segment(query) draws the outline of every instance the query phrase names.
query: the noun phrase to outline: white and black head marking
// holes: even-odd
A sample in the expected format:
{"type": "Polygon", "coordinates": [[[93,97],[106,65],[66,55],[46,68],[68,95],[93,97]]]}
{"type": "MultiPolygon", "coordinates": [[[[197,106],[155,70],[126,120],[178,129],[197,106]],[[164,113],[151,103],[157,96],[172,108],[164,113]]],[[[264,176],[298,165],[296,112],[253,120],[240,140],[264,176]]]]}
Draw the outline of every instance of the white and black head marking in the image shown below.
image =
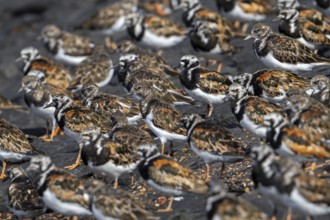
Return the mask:
{"type": "Polygon", "coordinates": [[[238,100],[245,96],[247,94],[247,90],[242,85],[237,83],[234,83],[230,85],[228,90],[230,91],[228,93],[229,97],[230,97],[235,100],[238,100]]]}
{"type": "Polygon", "coordinates": [[[273,113],[266,115],[265,115],[263,119],[264,119],[263,125],[266,125],[264,126],[275,128],[282,124],[282,123],[286,121],[286,120],[281,114],[274,112],[273,113]]]}
{"type": "Polygon", "coordinates": [[[143,82],[139,82],[141,83],[134,84],[133,87],[132,87],[130,92],[133,94],[134,94],[144,97],[148,96],[153,91],[152,86],[147,83],[143,82]]]}
{"type": "Polygon", "coordinates": [[[188,10],[195,7],[200,5],[200,1],[198,0],[182,0],[178,7],[179,8],[186,10],[188,10]]]}
{"type": "Polygon", "coordinates": [[[24,76],[22,80],[21,89],[22,89],[27,92],[31,91],[32,90],[37,88],[41,83],[41,81],[37,78],[36,77],[27,75],[28,76],[24,76]]]}
{"type": "Polygon", "coordinates": [[[83,85],[82,89],[80,90],[82,97],[82,98],[86,99],[89,98],[93,98],[99,94],[100,92],[100,88],[95,84],[86,84],[88,85],[83,85]]]}
{"type": "Polygon", "coordinates": [[[200,64],[199,60],[196,56],[192,55],[185,55],[183,56],[182,56],[180,60],[180,64],[181,68],[185,69],[189,69],[194,68],[200,66],[200,64]]]}
{"type": "Polygon", "coordinates": [[[157,154],[159,154],[159,149],[158,151],[157,145],[153,144],[142,144],[144,145],[139,145],[137,150],[139,155],[143,158],[145,159],[157,154]]]}
{"type": "Polygon", "coordinates": [[[36,69],[32,69],[34,70],[30,70],[27,75],[30,76],[35,77],[41,81],[42,83],[44,80],[46,75],[45,74],[43,71],[36,69]]]}
{"type": "Polygon", "coordinates": [[[267,158],[274,158],[275,156],[274,150],[269,146],[267,145],[258,145],[260,146],[255,146],[251,149],[251,153],[250,154],[252,158],[258,162],[264,161],[266,157],[267,158]]]}
{"type": "Polygon", "coordinates": [[[301,111],[310,107],[311,103],[312,105],[311,98],[302,90],[295,91],[289,90],[287,94],[288,101],[290,109],[294,111],[301,111]]]}
{"type": "Polygon", "coordinates": [[[33,156],[31,160],[29,165],[26,170],[28,172],[42,173],[48,170],[53,164],[50,158],[51,157],[43,156],[33,156]]]}
{"type": "Polygon", "coordinates": [[[56,39],[60,37],[61,37],[62,32],[61,31],[56,25],[54,25],[50,24],[52,25],[48,25],[43,28],[41,32],[41,35],[45,42],[48,42],[50,38],[51,39],[56,39]]]}
{"type": "Polygon", "coordinates": [[[299,13],[296,9],[290,8],[285,9],[281,10],[278,16],[279,19],[289,21],[294,21],[299,17],[299,13]]]}
{"type": "Polygon", "coordinates": [[[33,61],[35,59],[39,57],[39,53],[38,49],[37,49],[33,47],[27,47],[23,49],[22,48],[20,55],[21,53],[21,59],[25,62],[33,61]]]}
{"type": "Polygon", "coordinates": [[[288,8],[297,8],[299,6],[299,2],[296,0],[278,0],[278,7],[280,10],[288,8]]]}
{"type": "Polygon", "coordinates": [[[43,108],[54,107],[57,109],[60,109],[66,106],[70,106],[73,101],[71,98],[63,94],[59,94],[57,95],[56,95],[52,98],[52,102],[48,105],[45,107],[43,108]]]}
{"type": "Polygon", "coordinates": [[[133,61],[139,60],[139,59],[138,55],[134,54],[127,54],[120,56],[119,61],[119,65],[121,69],[123,69],[127,68],[128,64],[129,63],[133,61]]]}
{"type": "Polygon", "coordinates": [[[252,79],[252,74],[250,73],[244,73],[240,75],[238,75],[233,77],[233,82],[236,83],[240,84],[241,85],[246,88],[248,87],[252,79]]]}
{"type": "Polygon", "coordinates": [[[90,142],[88,143],[95,141],[101,134],[101,129],[99,127],[93,126],[89,128],[88,128],[82,132],[82,139],[86,142],[90,142]]]}
{"type": "Polygon", "coordinates": [[[199,123],[197,122],[202,122],[204,119],[200,116],[197,114],[185,114],[181,117],[180,122],[184,127],[188,129],[189,128],[194,124],[199,123]]]}
{"type": "Polygon", "coordinates": [[[142,24],[143,20],[143,16],[138,13],[132,13],[128,15],[127,14],[125,21],[126,28],[127,27],[133,27],[139,24],[140,25],[142,24]]]}
{"type": "Polygon", "coordinates": [[[247,39],[251,38],[262,39],[267,38],[271,33],[272,35],[272,31],[271,27],[263,23],[256,23],[252,28],[251,33],[245,38],[247,39]]]}
{"type": "Polygon", "coordinates": [[[330,82],[329,78],[327,76],[323,75],[317,75],[313,77],[310,82],[311,88],[315,90],[323,90],[327,88],[329,88],[330,82]]]}
{"type": "Polygon", "coordinates": [[[27,175],[24,169],[20,166],[16,166],[18,165],[11,167],[9,171],[9,174],[11,182],[12,182],[16,179],[22,176],[27,176],[27,175]]]}

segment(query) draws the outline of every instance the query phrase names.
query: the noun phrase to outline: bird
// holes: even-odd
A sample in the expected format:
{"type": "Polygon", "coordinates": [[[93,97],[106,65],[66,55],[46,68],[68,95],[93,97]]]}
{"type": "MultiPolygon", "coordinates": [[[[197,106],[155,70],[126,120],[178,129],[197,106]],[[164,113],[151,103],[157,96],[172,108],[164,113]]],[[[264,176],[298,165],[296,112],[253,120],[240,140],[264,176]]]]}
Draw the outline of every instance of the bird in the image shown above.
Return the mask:
{"type": "Polygon", "coordinates": [[[173,11],[171,5],[171,0],[163,0],[159,1],[151,0],[143,0],[139,2],[139,6],[143,9],[148,12],[153,12],[160,16],[165,16],[171,14],[173,11]]]}
{"type": "Polygon", "coordinates": [[[132,54],[136,55],[139,60],[148,67],[150,67],[160,73],[165,73],[164,77],[174,76],[178,76],[179,72],[175,69],[161,56],[160,56],[156,53],[151,52],[141,48],[134,44],[132,41],[128,40],[123,40],[118,44],[118,48],[117,49],[120,53],[125,54],[132,54]]]}
{"type": "Polygon", "coordinates": [[[130,122],[135,122],[142,118],[140,113],[139,104],[133,100],[122,97],[107,93],[102,92],[99,87],[95,84],[85,84],[82,88],[80,92],[83,100],[83,105],[100,113],[109,117],[116,111],[120,111],[124,112],[130,122]]]}
{"type": "Polygon", "coordinates": [[[45,45],[49,52],[53,54],[55,59],[72,65],[76,65],[82,62],[87,56],[91,55],[95,47],[95,43],[87,37],[78,35],[61,30],[60,28],[53,24],[51,24],[44,27],[41,32],[41,37],[45,45]]]}
{"type": "Polygon", "coordinates": [[[311,78],[310,83],[311,95],[314,99],[315,98],[324,104],[329,107],[330,105],[330,99],[329,95],[330,91],[330,81],[328,77],[324,75],[316,75],[311,78]]]}
{"type": "Polygon", "coordinates": [[[16,127],[6,120],[0,116],[0,159],[2,162],[2,170],[0,175],[0,179],[4,179],[6,176],[6,169],[7,163],[22,163],[30,160],[34,156],[39,155],[44,153],[31,145],[26,136],[20,129],[16,127]]]}
{"type": "Polygon", "coordinates": [[[267,15],[271,13],[274,6],[270,0],[262,1],[264,0],[252,0],[248,1],[240,0],[225,0],[227,1],[220,0],[216,0],[217,6],[220,12],[231,19],[233,19],[247,22],[250,21],[258,21],[265,20],[267,16],[267,15]]]}
{"type": "Polygon", "coordinates": [[[39,195],[42,199],[46,206],[56,212],[64,215],[73,216],[90,216],[93,214],[90,210],[91,200],[91,195],[87,191],[83,181],[74,175],[66,172],[64,169],[59,168],[55,166],[49,157],[45,156],[37,156],[32,158],[26,170],[31,181],[36,184],[39,195]]]}
{"type": "Polygon", "coordinates": [[[193,48],[198,52],[200,52],[206,54],[230,54],[236,52],[236,48],[230,43],[230,39],[227,35],[220,32],[216,28],[211,26],[207,21],[197,21],[192,24],[191,30],[189,33],[190,41],[193,48]]]}
{"type": "Polygon", "coordinates": [[[207,216],[208,220],[221,219],[247,219],[264,220],[268,219],[266,214],[253,205],[249,202],[244,199],[239,197],[235,197],[235,196],[228,193],[222,184],[218,184],[214,183],[211,187],[211,192],[207,199],[206,208],[207,216]]]}
{"type": "Polygon", "coordinates": [[[94,83],[100,87],[106,86],[111,80],[114,74],[114,69],[112,59],[107,51],[104,47],[99,45],[94,49],[93,53],[89,56],[74,69],[74,76],[72,80],[68,89],[74,92],[80,90],[83,85],[89,83],[94,83]]]}
{"type": "Polygon", "coordinates": [[[46,210],[46,206],[42,200],[39,196],[36,186],[32,183],[24,169],[20,166],[15,166],[10,169],[10,183],[7,190],[8,197],[8,201],[10,209],[19,219],[28,218],[34,218],[38,216],[43,214],[46,210]]]}
{"type": "Polygon", "coordinates": [[[114,3],[101,8],[92,16],[84,21],[80,24],[75,27],[75,29],[81,29],[93,32],[98,32],[104,35],[113,35],[120,32],[125,30],[125,20],[128,15],[137,11],[138,7],[137,6],[138,0],[125,0],[123,1],[114,3]]]}
{"type": "Polygon", "coordinates": [[[267,145],[259,145],[261,146],[256,146],[251,149],[251,154],[255,161],[253,165],[253,172],[252,176],[257,188],[257,190],[274,201],[279,201],[286,207],[293,208],[301,212],[310,216],[316,216],[330,213],[329,199],[326,197],[329,186],[329,181],[303,172],[299,166],[291,158],[285,157],[276,157],[273,149],[267,145]]]}
{"type": "MultiPolygon", "coordinates": [[[[64,134],[72,138],[78,143],[80,143],[82,138],[81,135],[83,131],[92,126],[99,127],[102,133],[107,133],[111,131],[112,127],[109,118],[93,110],[83,106],[79,105],[74,105],[72,99],[64,94],[53,96],[52,102],[43,108],[55,107],[55,113],[54,113],[56,121],[61,130],[64,131],[64,134]]],[[[69,166],[66,166],[67,169],[71,170],[77,167],[80,163],[82,147],[80,144],[78,154],[75,163],[69,166]]]]}
{"type": "Polygon", "coordinates": [[[140,157],[135,147],[131,145],[108,138],[107,135],[102,134],[100,128],[93,126],[83,131],[81,135],[83,140],[79,143],[82,146],[81,157],[84,163],[90,167],[93,172],[104,176],[110,181],[111,177],[115,177],[114,189],[117,189],[118,185],[118,178],[125,173],[131,173],[136,167],[140,160],[140,157]]]}
{"type": "Polygon", "coordinates": [[[25,102],[31,110],[33,112],[45,120],[47,124],[46,129],[46,136],[40,137],[45,141],[53,141],[53,138],[57,135],[56,126],[56,122],[54,114],[55,112],[55,108],[43,108],[52,102],[53,96],[61,94],[65,94],[72,97],[72,94],[68,91],[55,87],[50,84],[46,83],[42,83],[37,77],[27,75],[27,76],[23,77],[21,85],[21,89],[18,91],[24,91],[24,98],[25,102]]]}
{"type": "Polygon", "coordinates": [[[281,21],[279,28],[279,32],[285,35],[297,40],[312,50],[321,49],[325,47],[330,47],[330,30],[323,27],[317,25],[303,17],[299,17],[299,12],[295,9],[282,9],[278,17],[281,21]]]}
{"type": "Polygon", "coordinates": [[[321,138],[326,144],[330,143],[330,134],[329,123],[328,123],[330,115],[330,109],[325,105],[312,98],[307,95],[302,91],[298,91],[290,90],[287,94],[287,103],[286,110],[288,113],[290,122],[300,128],[312,133],[313,135],[321,138]]]}
{"type": "Polygon", "coordinates": [[[214,123],[210,123],[197,114],[186,114],[179,120],[184,126],[187,130],[188,143],[192,150],[199,156],[203,159],[206,165],[206,175],[205,182],[210,182],[210,169],[209,164],[216,161],[222,162],[222,172],[225,168],[224,167],[225,163],[231,163],[238,162],[244,159],[247,155],[246,150],[242,144],[227,130],[214,123]]]}
{"type": "Polygon", "coordinates": [[[182,17],[184,22],[187,27],[191,27],[192,23],[196,21],[207,21],[210,25],[216,29],[221,33],[231,38],[234,37],[244,37],[247,35],[241,31],[240,31],[235,28],[233,24],[224,17],[217,12],[215,11],[210,10],[202,6],[202,4],[198,1],[200,0],[182,0],[177,7],[177,9],[183,9],[182,17]]]}
{"type": "MultiPolygon", "coordinates": [[[[158,190],[172,195],[183,195],[181,194],[187,193],[204,194],[208,191],[208,186],[200,179],[188,168],[183,166],[178,162],[171,158],[160,153],[156,145],[147,146],[143,145],[138,148],[138,152],[140,152],[142,159],[138,166],[138,169],[141,176],[149,185],[158,190]]],[[[171,212],[174,199],[174,197],[172,196],[170,200],[166,209],[160,209],[156,211],[160,212],[171,212]]]]}
{"type": "Polygon", "coordinates": [[[111,192],[106,188],[106,185],[103,181],[94,180],[87,184],[87,190],[92,194],[91,209],[94,216],[97,220],[112,219],[117,219],[130,220],[128,219],[136,220],[140,219],[151,220],[155,220],[159,219],[150,212],[146,210],[142,207],[141,201],[135,198],[131,193],[123,191],[119,191],[111,192]]]}
{"type": "Polygon", "coordinates": [[[279,154],[292,157],[297,160],[307,160],[311,158],[315,158],[319,159],[326,158],[330,158],[330,147],[325,143],[321,141],[320,136],[314,134],[310,130],[301,128],[298,127],[289,123],[288,119],[277,113],[271,113],[271,114],[264,116],[264,120],[263,125],[267,126],[267,140],[270,144],[279,154]]]}
{"type": "MultiPolygon", "coordinates": [[[[141,96],[140,105],[140,110],[145,122],[150,130],[160,139],[161,143],[161,153],[164,153],[165,144],[168,140],[171,141],[187,141],[187,133],[186,129],[181,126],[180,120],[183,114],[179,111],[172,105],[161,100],[153,90],[152,87],[138,84],[134,84],[131,90],[131,93],[141,96]]],[[[172,142],[169,148],[169,154],[171,154],[172,148],[172,142]]]]}
{"type": "Polygon", "coordinates": [[[69,85],[72,79],[71,75],[69,70],[62,65],[55,62],[49,58],[41,55],[39,52],[39,50],[33,47],[27,47],[22,49],[20,53],[21,57],[17,60],[23,60],[24,64],[23,71],[25,75],[38,76],[41,80],[54,86],[59,87],[64,89],[68,88],[69,85]]]}
{"type": "MultiPolygon", "coordinates": [[[[120,67],[120,70],[118,74],[118,78],[124,87],[128,92],[131,92],[131,88],[138,83],[145,83],[150,85],[158,95],[161,95],[163,99],[172,104],[177,105],[189,105],[196,104],[194,99],[187,94],[183,89],[179,87],[172,81],[168,79],[160,77],[161,76],[154,75],[153,71],[148,70],[145,66],[138,61],[132,60],[134,61],[129,61],[130,58],[126,60],[126,56],[122,56],[119,63],[120,67]]],[[[134,97],[138,99],[138,97],[134,97]]]]}
{"type": "Polygon", "coordinates": [[[293,89],[297,89],[306,90],[306,94],[311,94],[313,90],[309,89],[310,79],[298,75],[292,72],[283,70],[266,69],[262,69],[257,71],[253,73],[244,73],[233,77],[233,82],[238,83],[247,89],[249,94],[261,97],[275,103],[281,103],[285,102],[286,98],[286,91],[293,89]]]}
{"type": "Polygon", "coordinates": [[[289,8],[290,9],[292,8],[298,10],[299,12],[299,16],[305,18],[310,21],[314,23],[314,24],[322,27],[328,29],[330,28],[330,18],[321,12],[313,8],[302,5],[297,1],[299,0],[278,0],[278,9],[281,10],[289,8]]]}
{"type": "Polygon", "coordinates": [[[267,128],[260,125],[263,125],[264,119],[265,116],[271,113],[276,112],[286,118],[286,114],[284,110],[281,106],[274,103],[270,102],[263,98],[256,96],[251,96],[247,94],[247,90],[241,85],[237,83],[233,83],[229,88],[229,96],[233,101],[231,104],[232,111],[240,125],[245,129],[252,133],[258,137],[262,138],[266,138],[267,134],[267,128]]]}
{"type": "Polygon", "coordinates": [[[183,41],[187,36],[187,29],[179,24],[173,21],[163,17],[159,17],[151,14],[143,15],[137,13],[129,14],[126,19],[126,23],[127,31],[130,36],[137,41],[140,41],[144,44],[150,47],[158,49],[163,48],[168,48],[173,47],[177,45],[183,41]]]}
{"type": "Polygon", "coordinates": [[[270,68],[286,70],[294,72],[305,71],[309,71],[318,66],[325,66],[330,65],[330,60],[323,57],[319,56],[307,47],[296,40],[292,38],[276,33],[272,31],[271,27],[263,23],[258,23],[253,26],[251,32],[245,39],[254,38],[253,48],[256,55],[262,63],[270,68]]]}
{"type": "Polygon", "coordinates": [[[227,76],[223,74],[206,68],[201,66],[199,60],[196,56],[192,55],[183,55],[180,60],[181,73],[179,78],[182,85],[189,95],[196,100],[202,103],[207,104],[207,108],[206,117],[211,117],[213,110],[213,104],[221,104],[229,100],[228,93],[228,89],[231,84],[230,80],[227,76]]]}

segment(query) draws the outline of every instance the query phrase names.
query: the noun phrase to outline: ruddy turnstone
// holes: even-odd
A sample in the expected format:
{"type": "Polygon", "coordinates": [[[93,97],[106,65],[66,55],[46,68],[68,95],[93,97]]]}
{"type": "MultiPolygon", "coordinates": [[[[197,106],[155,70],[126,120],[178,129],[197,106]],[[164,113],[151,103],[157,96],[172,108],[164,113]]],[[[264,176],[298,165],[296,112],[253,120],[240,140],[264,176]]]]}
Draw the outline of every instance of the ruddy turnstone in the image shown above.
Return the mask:
{"type": "Polygon", "coordinates": [[[270,102],[263,98],[256,96],[251,96],[247,95],[247,91],[241,84],[233,83],[229,88],[229,95],[232,99],[236,100],[232,105],[232,111],[240,125],[245,129],[259,137],[264,138],[267,136],[267,130],[265,127],[261,127],[264,121],[264,117],[270,113],[277,112],[285,118],[286,114],[281,106],[270,102]]]}
{"type": "Polygon", "coordinates": [[[144,15],[136,13],[127,16],[126,21],[127,30],[130,36],[136,40],[140,41],[144,44],[153,48],[167,48],[172,47],[182,42],[186,37],[187,33],[187,29],[179,24],[166,18],[155,16],[157,15],[144,15]]]}
{"type": "Polygon", "coordinates": [[[320,136],[314,134],[314,133],[307,129],[300,128],[294,125],[291,125],[288,120],[281,115],[277,113],[273,113],[268,115],[264,116],[264,120],[263,125],[267,126],[267,140],[276,151],[282,155],[286,156],[290,156],[295,158],[300,159],[299,157],[304,157],[308,158],[312,157],[321,158],[330,158],[330,148],[328,145],[321,141],[320,136]]]}
{"type": "MultiPolygon", "coordinates": [[[[73,100],[69,97],[64,94],[53,96],[52,102],[43,108],[55,107],[55,118],[60,128],[65,134],[73,139],[78,143],[80,143],[82,139],[81,135],[83,131],[90,127],[95,126],[100,128],[102,133],[107,133],[111,130],[110,119],[95,111],[86,107],[78,105],[73,105],[73,100]]],[[[80,159],[82,148],[81,144],[80,147],[79,152],[75,163],[70,166],[65,167],[70,170],[76,168],[80,163],[80,159]]]]}
{"type": "Polygon", "coordinates": [[[228,194],[226,190],[223,185],[217,184],[213,184],[211,188],[211,193],[208,197],[206,207],[207,216],[208,220],[223,219],[231,219],[242,220],[247,219],[264,220],[268,219],[266,214],[261,211],[253,205],[247,201],[241,198],[228,194]]]}
{"type": "Polygon", "coordinates": [[[52,97],[56,95],[63,94],[71,96],[73,95],[67,91],[58,88],[46,83],[42,83],[39,79],[33,76],[27,76],[23,77],[22,81],[21,90],[25,92],[24,97],[25,102],[31,110],[33,112],[45,120],[47,124],[46,131],[46,136],[41,138],[47,141],[53,141],[53,137],[56,136],[55,127],[56,129],[56,121],[54,115],[55,111],[55,107],[45,109],[44,107],[52,102],[52,97]]]}
{"type": "MultiPolygon", "coordinates": [[[[149,128],[154,134],[158,136],[160,140],[162,145],[161,152],[164,153],[164,146],[167,141],[187,141],[187,133],[186,129],[180,126],[180,120],[183,114],[180,112],[170,104],[164,102],[154,93],[153,89],[136,84],[131,88],[131,93],[138,95],[142,98],[140,102],[140,110],[145,122],[149,128]]],[[[169,154],[171,153],[172,143],[170,146],[169,154]]]]}
{"type": "Polygon", "coordinates": [[[231,84],[231,82],[228,77],[220,73],[206,68],[201,66],[199,61],[197,57],[193,55],[186,55],[181,57],[180,64],[181,68],[180,81],[183,86],[189,95],[193,98],[203,103],[207,104],[207,110],[206,117],[211,117],[213,110],[213,104],[222,104],[228,100],[228,89],[231,84]]]}
{"type": "Polygon", "coordinates": [[[156,93],[161,96],[164,101],[177,105],[186,104],[194,104],[195,100],[188,95],[184,90],[178,87],[175,83],[170,80],[153,74],[153,72],[147,69],[141,62],[137,61],[128,62],[124,61],[125,56],[120,58],[119,65],[120,63],[120,70],[118,74],[119,81],[121,82],[126,89],[130,92],[132,87],[133,86],[138,83],[142,83],[149,84],[156,93]]]}
{"type": "Polygon", "coordinates": [[[322,139],[324,141],[328,143],[330,142],[330,130],[328,121],[330,120],[330,110],[327,106],[308,96],[302,91],[296,91],[288,91],[287,96],[288,98],[287,103],[287,107],[286,107],[290,117],[290,122],[303,129],[322,139]]]}
{"type": "Polygon", "coordinates": [[[11,168],[10,173],[10,183],[8,189],[8,201],[10,209],[19,219],[28,218],[33,218],[38,216],[44,213],[46,209],[45,205],[39,196],[36,186],[31,182],[23,168],[18,166],[11,168]]]}
{"type": "Polygon", "coordinates": [[[140,219],[151,220],[157,220],[160,218],[152,216],[154,215],[147,211],[142,207],[141,202],[136,199],[133,195],[127,192],[122,191],[118,192],[111,192],[105,188],[106,184],[103,182],[94,180],[91,185],[88,189],[91,188],[92,198],[92,202],[91,209],[95,218],[98,220],[108,220],[117,219],[130,220],[128,219],[136,220],[140,219]]]}
{"type": "Polygon", "coordinates": [[[109,138],[102,134],[100,129],[96,127],[91,127],[82,132],[82,142],[80,143],[82,147],[82,151],[81,156],[84,163],[90,167],[93,172],[100,174],[104,176],[110,180],[112,176],[115,178],[114,189],[117,189],[118,185],[118,178],[123,174],[132,172],[136,167],[140,160],[140,157],[136,150],[133,146],[126,142],[118,142],[109,138]]]}
{"type": "Polygon", "coordinates": [[[191,31],[189,32],[190,40],[192,46],[196,51],[200,51],[209,54],[222,54],[231,53],[235,52],[235,48],[230,42],[230,38],[226,35],[222,33],[219,32],[216,28],[212,27],[210,27],[209,23],[205,21],[197,21],[192,24],[191,31]]]}
{"type": "Polygon", "coordinates": [[[38,50],[33,47],[28,47],[21,50],[21,57],[17,60],[23,60],[24,64],[23,71],[25,75],[30,75],[35,76],[36,73],[39,73],[38,78],[42,78],[44,82],[51,84],[51,85],[65,89],[69,86],[71,80],[71,76],[69,71],[63,65],[56,63],[52,60],[44,56],[40,55],[38,50]],[[38,70],[40,72],[34,72],[38,70]]]}
{"type": "MultiPolygon", "coordinates": [[[[138,168],[139,172],[142,177],[148,184],[154,188],[163,192],[168,193],[172,195],[181,195],[187,192],[192,193],[203,194],[207,192],[208,188],[204,181],[196,177],[192,171],[188,168],[181,165],[181,164],[167,156],[160,154],[158,150],[156,145],[141,146],[137,149],[141,153],[143,160],[139,163],[138,168]]],[[[172,196],[166,209],[158,210],[160,212],[171,212],[174,199],[174,197],[172,196]]]]}
{"type": "Polygon", "coordinates": [[[241,0],[216,0],[217,6],[221,13],[224,13],[225,16],[230,18],[233,19],[243,21],[260,21],[265,19],[267,15],[271,13],[271,12],[274,7],[273,2],[274,4],[274,1],[268,0],[251,0],[247,1],[241,0]]]}
{"type": "Polygon", "coordinates": [[[263,194],[271,198],[275,201],[279,201],[287,207],[296,209],[307,215],[314,216],[322,215],[330,213],[330,202],[326,195],[330,185],[329,181],[326,179],[319,178],[315,176],[306,174],[298,167],[296,163],[289,158],[276,157],[274,152],[268,145],[264,145],[260,146],[253,147],[251,154],[255,161],[253,168],[253,178],[258,190],[263,194]]]}
{"type": "Polygon", "coordinates": [[[42,29],[41,36],[45,44],[47,49],[53,54],[55,59],[74,65],[81,63],[86,57],[92,54],[95,45],[89,38],[64,31],[55,25],[47,25],[42,29]]]}
{"type": "Polygon", "coordinates": [[[292,38],[273,32],[270,26],[262,23],[258,23],[253,26],[251,33],[244,39],[254,38],[253,48],[256,55],[265,65],[271,68],[277,69],[281,69],[295,72],[302,71],[309,71],[318,66],[326,65],[330,65],[330,60],[319,56],[307,47],[296,40],[292,38]]]}
{"type": "Polygon", "coordinates": [[[144,64],[149,67],[155,70],[155,69],[159,71],[156,72],[161,72],[166,74],[166,78],[169,74],[169,76],[174,76],[179,75],[179,72],[175,69],[169,64],[160,56],[155,53],[153,53],[144,49],[140,48],[137,46],[132,42],[128,40],[125,40],[120,42],[118,46],[118,50],[120,53],[127,54],[132,54],[136,55],[139,60],[144,64]]]}
{"type": "Polygon", "coordinates": [[[299,16],[305,18],[310,21],[316,24],[317,25],[323,26],[324,28],[329,29],[330,27],[330,18],[321,12],[313,8],[304,6],[299,3],[298,0],[278,0],[278,6],[279,10],[287,9],[288,8],[293,8],[299,11],[299,16]]]}
{"type": "Polygon", "coordinates": [[[222,170],[224,170],[224,165],[227,161],[228,163],[237,162],[243,160],[246,155],[246,149],[236,140],[232,134],[225,129],[220,127],[216,124],[207,122],[200,116],[196,114],[192,114],[188,115],[183,115],[180,121],[182,122],[187,130],[188,142],[193,151],[199,156],[203,159],[206,165],[206,176],[205,181],[209,182],[210,177],[209,174],[210,169],[209,164],[213,162],[222,162],[222,170]]]}
{"type": "Polygon", "coordinates": [[[64,169],[59,168],[54,165],[49,157],[43,156],[37,156],[32,158],[28,167],[27,170],[28,175],[34,184],[35,183],[37,186],[38,192],[43,201],[46,205],[48,207],[56,212],[66,215],[71,216],[75,215],[78,216],[88,216],[92,215],[90,208],[91,200],[91,196],[86,190],[83,180],[80,179],[72,174],[67,173],[64,169]]]}
{"type": "Polygon", "coordinates": [[[112,78],[114,73],[114,69],[113,64],[111,58],[106,49],[102,46],[96,46],[91,56],[89,56],[75,68],[74,72],[74,76],[70,84],[69,88],[73,91],[80,90],[83,85],[90,83],[94,83],[100,87],[104,87],[110,82],[112,78]]]}
{"type": "Polygon", "coordinates": [[[107,93],[102,92],[99,87],[95,84],[87,84],[82,87],[81,93],[83,100],[83,105],[89,108],[109,117],[115,112],[118,111],[124,112],[126,117],[130,122],[134,122],[140,119],[141,117],[139,106],[136,102],[132,100],[107,93]]]}
{"type": "Polygon", "coordinates": [[[125,30],[125,20],[126,16],[137,11],[138,7],[137,6],[137,0],[124,0],[107,6],[102,8],[98,11],[90,18],[85,21],[81,24],[76,27],[78,29],[82,29],[99,32],[105,35],[111,35],[125,30]]]}
{"type": "Polygon", "coordinates": [[[313,77],[310,82],[310,87],[312,91],[311,93],[312,97],[317,99],[327,106],[329,107],[330,105],[330,81],[328,77],[324,75],[317,75],[313,77]]]}
{"type": "Polygon", "coordinates": [[[297,40],[312,50],[319,49],[326,46],[329,47],[330,45],[330,29],[326,29],[323,27],[317,25],[303,17],[299,17],[299,12],[295,9],[282,9],[278,17],[281,21],[279,28],[279,32],[297,40]]]}
{"type": "Polygon", "coordinates": [[[208,22],[216,29],[221,33],[224,34],[229,37],[243,37],[247,35],[241,31],[236,30],[236,29],[233,24],[224,17],[219,14],[218,12],[212,11],[202,6],[202,4],[198,1],[200,0],[182,0],[179,5],[178,8],[183,9],[184,11],[182,15],[184,23],[189,27],[194,23],[192,22],[200,21],[204,21],[208,22]]]}
{"type": "Polygon", "coordinates": [[[233,81],[241,85],[246,88],[251,95],[259,96],[273,102],[278,103],[285,101],[286,97],[286,92],[291,89],[303,89],[310,93],[312,92],[309,88],[310,80],[304,77],[299,76],[296,74],[289,71],[279,70],[264,69],[255,72],[254,74],[248,73],[244,73],[240,75],[233,77],[233,81]]]}
{"type": "Polygon", "coordinates": [[[27,161],[31,159],[34,155],[45,154],[38,150],[30,144],[26,136],[21,130],[14,126],[4,119],[0,117],[0,160],[2,160],[2,173],[1,171],[0,179],[4,179],[6,176],[5,171],[6,173],[6,166],[7,162],[10,163],[19,163],[27,161]]]}
{"type": "Polygon", "coordinates": [[[135,125],[129,124],[127,119],[124,113],[117,111],[112,115],[113,127],[110,133],[108,134],[110,139],[111,139],[122,144],[127,146],[131,146],[133,149],[137,149],[139,145],[143,145],[154,144],[154,140],[152,136],[146,131],[140,128],[135,125]]]}

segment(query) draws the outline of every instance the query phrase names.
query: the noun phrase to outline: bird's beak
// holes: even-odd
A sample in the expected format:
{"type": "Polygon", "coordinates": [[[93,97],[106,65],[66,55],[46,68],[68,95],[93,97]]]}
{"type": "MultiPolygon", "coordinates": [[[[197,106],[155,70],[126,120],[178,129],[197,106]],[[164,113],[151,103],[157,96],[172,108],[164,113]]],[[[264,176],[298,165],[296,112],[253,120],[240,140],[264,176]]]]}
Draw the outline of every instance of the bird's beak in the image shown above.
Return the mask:
{"type": "Polygon", "coordinates": [[[271,21],[273,22],[280,21],[282,19],[280,18],[282,17],[278,16],[271,21]]]}
{"type": "Polygon", "coordinates": [[[55,107],[55,103],[53,102],[52,102],[47,105],[42,108],[44,109],[52,107],[55,107]]]}
{"type": "Polygon", "coordinates": [[[24,59],[21,57],[20,57],[16,59],[15,62],[18,62],[24,59]]]}
{"type": "Polygon", "coordinates": [[[38,36],[37,37],[36,39],[39,41],[42,40],[42,36],[40,35],[38,36]]]}
{"type": "Polygon", "coordinates": [[[128,93],[123,96],[126,97],[133,96],[135,94],[131,92],[128,93]]]}
{"type": "Polygon", "coordinates": [[[244,40],[248,40],[254,37],[250,34],[248,35],[244,38],[244,40]]]}
{"type": "Polygon", "coordinates": [[[22,86],[17,92],[17,94],[23,91],[23,90],[22,86]]]}

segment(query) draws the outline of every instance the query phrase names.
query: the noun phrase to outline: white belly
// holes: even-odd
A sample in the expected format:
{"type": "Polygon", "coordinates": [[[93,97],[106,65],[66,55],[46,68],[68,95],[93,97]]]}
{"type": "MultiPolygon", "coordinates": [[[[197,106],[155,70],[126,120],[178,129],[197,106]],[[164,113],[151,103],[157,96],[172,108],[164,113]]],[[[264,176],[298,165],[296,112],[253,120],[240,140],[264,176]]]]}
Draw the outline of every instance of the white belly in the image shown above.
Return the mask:
{"type": "Polygon", "coordinates": [[[197,89],[191,90],[185,89],[188,94],[193,98],[198,101],[203,102],[201,103],[212,104],[221,104],[227,101],[229,96],[221,94],[220,95],[205,93],[205,92],[198,88],[197,89]]]}
{"type": "Polygon", "coordinates": [[[55,194],[48,189],[44,191],[44,193],[42,198],[46,205],[50,208],[56,212],[66,215],[72,216],[73,215],[84,216],[93,214],[89,211],[89,210],[85,208],[78,204],[74,203],[65,202],[58,199],[55,194]]]}
{"type": "Polygon", "coordinates": [[[186,37],[187,36],[180,36],[182,35],[166,37],[156,35],[150,31],[147,30],[146,29],[142,38],[142,42],[146,45],[155,48],[165,48],[172,47],[178,44],[183,41],[186,37]]]}
{"type": "Polygon", "coordinates": [[[59,47],[57,54],[55,54],[54,58],[60,61],[65,62],[72,65],[77,65],[81,63],[87,56],[73,56],[65,54],[65,53],[62,47],[59,47]]]}
{"type": "Polygon", "coordinates": [[[263,14],[259,14],[247,13],[240,8],[242,7],[240,7],[236,4],[233,10],[229,12],[225,13],[229,18],[237,20],[237,19],[241,21],[260,21],[265,19],[266,17],[267,16],[263,14]]]}

